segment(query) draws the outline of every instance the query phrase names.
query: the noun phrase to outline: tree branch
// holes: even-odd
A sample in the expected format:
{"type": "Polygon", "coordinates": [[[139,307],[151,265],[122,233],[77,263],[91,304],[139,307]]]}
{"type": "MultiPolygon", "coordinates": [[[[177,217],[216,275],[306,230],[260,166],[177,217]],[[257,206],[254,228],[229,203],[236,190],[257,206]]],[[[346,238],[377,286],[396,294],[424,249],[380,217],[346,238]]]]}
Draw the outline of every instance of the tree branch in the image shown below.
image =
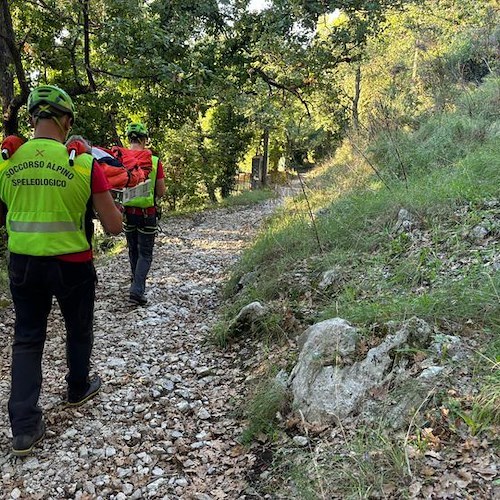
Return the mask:
{"type": "Polygon", "coordinates": [[[297,87],[290,87],[280,83],[275,80],[265,73],[261,68],[257,67],[253,67],[250,71],[255,73],[259,75],[268,85],[288,92],[295,96],[304,106],[306,110],[308,117],[312,117],[311,116],[308,103],[304,99],[300,93],[297,87]]]}
{"type": "Polygon", "coordinates": [[[120,74],[111,71],[105,70],[98,68],[92,68],[92,72],[106,75],[121,79],[130,80],[140,79],[141,80],[146,80],[150,79],[156,81],[158,80],[158,74],[142,75],[136,75],[132,76],[120,74]]]}
{"type": "Polygon", "coordinates": [[[90,44],[89,21],[89,6],[90,0],[82,0],[83,16],[84,42],[84,58],[85,68],[89,84],[90,87],[95,90],[96,86],[91,68],[90,59],[90,44]]]}

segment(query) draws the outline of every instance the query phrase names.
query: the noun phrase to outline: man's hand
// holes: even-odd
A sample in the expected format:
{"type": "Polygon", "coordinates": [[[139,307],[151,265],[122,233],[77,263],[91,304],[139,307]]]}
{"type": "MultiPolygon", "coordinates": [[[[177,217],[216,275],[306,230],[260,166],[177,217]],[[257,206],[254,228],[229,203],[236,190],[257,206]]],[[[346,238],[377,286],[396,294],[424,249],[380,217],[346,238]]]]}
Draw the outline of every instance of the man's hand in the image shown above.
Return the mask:
{"type": "Polygon", "coordinates": [[[87,153],[91,154],[91,150],[81,141],[77,140],[74,140],[66,145],[67,150],[69,154],[69,162],[71,166],[73,166],[75,157],[81,154],[87,153]]]}

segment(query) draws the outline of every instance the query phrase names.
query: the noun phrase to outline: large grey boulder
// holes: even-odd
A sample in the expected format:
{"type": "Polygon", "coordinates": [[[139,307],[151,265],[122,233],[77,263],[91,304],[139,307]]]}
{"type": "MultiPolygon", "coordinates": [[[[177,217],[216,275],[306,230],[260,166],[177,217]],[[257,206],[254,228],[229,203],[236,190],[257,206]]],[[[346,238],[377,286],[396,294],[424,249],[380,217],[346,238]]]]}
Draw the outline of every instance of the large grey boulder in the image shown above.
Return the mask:
{"type": "Polygon", "coordinates": [[[375,401],[383,394],[387,395],[387,387],[402,387],[408,385],[409,379],[415,391],[405,389],[394,406],[398,406],[398,413],[409,411],[422,400],[422,395],[433,377],[428,377],[429,373],[439,375],[440,371],[428,372],[422,379],[417,379],[411,371],[411,357],[407,354],[428,347],[431,341],[431,328],[424,321],[414,318],[406,322],[398,329],[393,324],[388,326],[395,332],[389,334],[380,345],[369,350],[364,358],[356,354],[358,335],[355,329],[344,319],[336,318],[313,325],[305,332],[303,338],[304,343],[298,361],[291,374],[289,382],[292,388],[294,409],[301,411],[307,420],[324,423],[335,422],[348,416],[368,412],[367,419],[374,418],[382,413],[379,408],[388,401],[375,401]]]}

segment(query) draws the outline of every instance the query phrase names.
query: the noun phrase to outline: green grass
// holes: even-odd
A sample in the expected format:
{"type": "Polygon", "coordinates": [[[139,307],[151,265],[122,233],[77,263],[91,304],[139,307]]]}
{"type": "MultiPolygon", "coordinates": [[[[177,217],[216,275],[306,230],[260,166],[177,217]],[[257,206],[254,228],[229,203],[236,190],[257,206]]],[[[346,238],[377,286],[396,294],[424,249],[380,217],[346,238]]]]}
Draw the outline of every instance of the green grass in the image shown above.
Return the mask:
{"type": "MultiPolygon", "coordinates": [[[[268,346],[281,337],[268,332],[283,329],[279,314],[291,310],[302,313],[302,325],[333,317],[344,317],[362,331],[369,332],[389,321],[401,321],[417,315],[442,332],[460,336],[462,331],[484,338],[490,336],[490,349],[478,355],[481,367],[473,379],[478,392],[471,396],[458,393],[442,404],[450,410],[449,428],[460,422],[469,435],[479,435],[500,425],[500,274],[492,265],[498,255],[500,183],[500,123],[488,107],[497,99],[498,83],[481,90],[482,101],[474,94],[471,98],[476,116],[464,115],[459,103],[457,114],[434,117],[417,133],[398,136],[405,145],[406,157],[412,164],[406,180],[395,175],[391,165],[374,165],[384,172],[384,182],[380,181],[369,166],[345,145],[329,164],[307,179],[305,193],[290,200],[266,223],[254,244],[235,267],[225,291],[226,304],[217,336],[219,346],[232,342],[231,332],[225,327],[244,305],[257,300],[273,310],[273,328],[253,331],[253,338],[265,339],[268,346]],[[398,213],[403,207],[417,219],[417,228],[410,232],[396,232],[398,213]],[[342,280],[331,289],[319,289],[322,272],[339,267],[342,280]],[[491,234],[483,241],[470,236],[477,225],[487,228],[491,234]],[[242,277],[249,277],[242,289],[238,284],[242,277]]],[[[339,447],[301,449],[276,460],[268,491],[273,495],[283,490],[297,498],[386,498],[408,494],[406,487],[411,480],[404,439],[393,435],[382,426],[375,429],[360,429],[339,447]]],[[[242,442],[249,443],[261,434],[278,435],[276,414],[286,402],[286,394],[269,380],[258,386],[245,410],[247,426],[242,437],[242,442]]],[[[414,431],[418,437],[420,430],[416,424],[414,431]]]]}
{"type": "Polygon", "coordinates": [[[472,434],[477,434],[482,431],[491,429],[500,426],[500,328],[491,332],[492,340],[484,351],[480,353],[479,362],[479,368],[476,377],[479,383],[479,389],[478,394],[474,397],[471,408],[467,411],[462,411],[460,416],[469,427],[472,434]]]}
{"type": "Polygon", "coordinates": [[[244,206],[249,205],[257,204],[262,202],[276,197],[276,193],[271,189],[260,189],[256,190],[248,190],[232,195],[229,197],[221,200],[217,206],[224,207],[244,206]]]}
{"type": "MultiPolygon", "coordinates": [[[[444,318],[462,321],[473,320],[484,326],[499,327],[498,297],[499,277],[485,263],[494,261],[496,253],[494,244],[481,245],[467,236],[478,224],[490,230],[493,238],[499,236],[498,217],[484,202],[500,199],[500,149],[498,143],[500,125],[491,112],[478,112],[477,118],[488,134],[472,133],[471,117],[454,114],[431,119],[421,131],[404,136],[410,150],[418,149],[423,136],[427,137],[425,158],[415,158],[411,174],[406,181],[392,177],[387,185],[380,183],[367,166],[344,148],[338,158],[307,183],[306,193],[291,200],[267,224],[251,249],[246,252],[236,267],[226,290],[226,297],[232,297],[235,283],[248,272],[256,274],[252,284],[237,294],[237,304],[246,304],[251,300],[300,302],[308,288],[316,295],[317,319],[340,315],[359,324],[418,315],[432,322],[444,318]],[[339,265],[344,271],[344,286],[333,294],[314,290],[322,272],[339,265]],[[405,208],[418,219],[418,232],[398,234],[394,231],[400,208],[405,208]],[[444,158],[444,152],[453,149],[450,141],[443,147],[443,135],[453,142],[460,138],[460,148],[444,158]],[[337,163],[338,159],[352,163],[352,169],[337,163]],[[308,277],[301,281],[296,275],[308,277]]],[[[490,97],[483,101],[484,108],[497,99],[498,83],[489,83],[489,94],[483,89],[477,90],[490,97]]],[[[229,307],[228,314],[235,312],[229,307]]]]}
{"type": "Polygon", "coordinates": [[[111,258],[122,251],[126,245],[126,240],[124,235],[116,236],[111,236],[106,234],[102,232],[96,232],[93,237],[92,246],[94,250],[96,258],[103,259],[107,259],[111,258]]]}
{"type": "Polygon", "coordinates": [[[247,421],[247,425],[241,437],[241,442],[245,444],[249,444],[260,434],[272,435],[276,427],[276,418],[277,412],[285,406],[287,399],[286,388],[273,378],[269,378],[260,382],[255,389],[244,411],[245,416],[247,421]]]}
{"type": "Polygon", "coordinates": [[[332,445],[319,443],[316,449],[298,450],[292,455],[288,451],[287,456],[277,456],[275,467],[277,472],[288,479],[288,492],[293,488],[295,498],[316,500],[330,498],[354,499],[379,498],[403,498],[404,492],[411,479],[407,466],[403,439],[388,434],[381,425],[375,428],[359,428],[353,436],[344,435],[345,439],[341,444],[332,445]]]}

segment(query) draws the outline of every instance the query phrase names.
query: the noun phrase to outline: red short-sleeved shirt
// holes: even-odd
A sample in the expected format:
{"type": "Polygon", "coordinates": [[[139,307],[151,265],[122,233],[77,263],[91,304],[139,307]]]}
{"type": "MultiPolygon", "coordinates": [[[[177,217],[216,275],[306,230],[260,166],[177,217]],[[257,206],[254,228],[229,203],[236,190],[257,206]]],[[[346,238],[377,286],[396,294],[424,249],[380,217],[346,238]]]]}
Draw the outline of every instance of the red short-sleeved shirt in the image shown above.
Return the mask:
{"type": "Polygon", "coordinates": [[[162,164],[160,160],[158,163],[157,176],[157,180],[160,180],[165,178],[165,176],[162,164]]]}
{"type": "MultiPolygon", "coordinates": [[[[110,190],[110,186],[101,165],[96,161],[94,160],[91,177],[91,193],[94,194],[102,193],[110,190]]],[[[62,255],[57,257],[59,259],[68,262],[86,262],[93,259],[92,249],[89,249],[82,252],[62,255]]]]}

